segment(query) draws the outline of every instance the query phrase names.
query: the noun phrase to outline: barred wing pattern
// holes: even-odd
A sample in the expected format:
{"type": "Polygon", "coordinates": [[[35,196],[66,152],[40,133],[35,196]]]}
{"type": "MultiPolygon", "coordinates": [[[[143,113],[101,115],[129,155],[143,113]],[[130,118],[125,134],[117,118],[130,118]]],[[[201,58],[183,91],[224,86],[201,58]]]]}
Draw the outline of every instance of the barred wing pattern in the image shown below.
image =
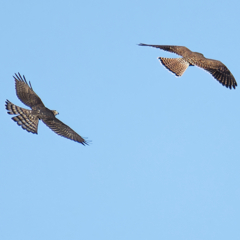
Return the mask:
{"type": "Polygon", "coordinates": [[[19,72],[18,75],[16,73],[14,77],[15,81],[15,83],[16,93],[19,99],[26,105],[32,108],[37,105],[44,106],[44,105],[38,95],[34,92],[30,82],[29,81],[29,85],[27,82],[24,75],[22,77],[19,72]]]}
{"type": "Polygon", "coordinates": [[[237,83],[234,77],[231,73],[229,74],[218,69],[204,69],[207,71],[216,79],[224,86],[229,87],[231,89],[232,86],[235,90],[235,88],[237,85],[237,83]]]}
{"type": "Polygon", "coordinates": [[[39,120],[41,120],[52,130],[59,135],[69,139],[80,143],[84,145],[88,145],[88,143],[79,135],[73,130],[55,117],[59,113],[55,110],[51,110],[45,107],[38,95],[34,92],[30,82],[28,84],[24,76],[22,77],[19,73],[14,76],[15,81],[16,93],[18,97],[25,105],[29,106],[32,110],[25,109],[17,106],[13,104],[8,100],[7,100],[5,105],[6,109],[10,115],[18,115],[11,118],[14,121],[25,130],[32,133],[37,134],[39,120]]]}
{"type": "Polygon", "coordinates": [[[216,60],[210,59],[205,58],[200,56],[197,60],[193,59],[191,59],[191,62],[195,65],[201,68],[202,68],[208,72],[217,80],[224,86],[228,87],[231,89],[232,86],[235,90],[235,88],[237,85],[237,83],[234,77],[228,68],[221,62],[216,60]]]}
{"type": "Polygon", "coordinates": [[[38,124],[39,120],[38,117],[37,117],[33,115],[31,110],[28,110],[17,106],[13,104],[8,100],[7,99],[5,106],[8,111],[8,114],[13,115],[18,115],[14,117],[12,117],[13,121],[14,121],[25,130],[32,133],[37,134],[38,124]]]}
{"type": "Polygon", "coordinates": [[[52,130],[56,133],[61,136],[72,140],[80,143],[84,145],[88,145],[88,144],[84,139],[68,126],[59,120],[59,119],[56,118],[52,119],[48,118],[46,119],[42,119],[43,122],[52,130]]]}
{"type": "Polygon", "coordinates": [[[175,53],[183,57],[182,61],[178,58],[172,59],[174,58],[164,58],[160,57],[159,60],[166,68],[172,72],[177,76],[181,76],[188,67],[187,62],[191,66],[195,65],[207,71],[217,80],[224,86],[231,89],[233,86],[234,90],[237,85],[237,83],[234,77],[228,68],[221,62],[216,60],[205,58],[203,54],[197,52],[193,52],[187,48],[183,46],[160,45],[152,45],[140,43],[139,46],[148,46],[158,48],[170,52],[175,53]]]}

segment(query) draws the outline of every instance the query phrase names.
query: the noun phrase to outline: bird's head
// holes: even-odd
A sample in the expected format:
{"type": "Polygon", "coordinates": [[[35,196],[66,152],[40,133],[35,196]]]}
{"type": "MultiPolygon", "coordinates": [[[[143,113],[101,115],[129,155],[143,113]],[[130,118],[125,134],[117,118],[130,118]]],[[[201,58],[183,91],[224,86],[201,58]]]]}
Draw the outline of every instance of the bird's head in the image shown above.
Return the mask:
{"type": "Polygon", "coordinates": [[[52,111],[54,115],[55,116],[59,114],[56,110],[52,110],[52,111]]]}

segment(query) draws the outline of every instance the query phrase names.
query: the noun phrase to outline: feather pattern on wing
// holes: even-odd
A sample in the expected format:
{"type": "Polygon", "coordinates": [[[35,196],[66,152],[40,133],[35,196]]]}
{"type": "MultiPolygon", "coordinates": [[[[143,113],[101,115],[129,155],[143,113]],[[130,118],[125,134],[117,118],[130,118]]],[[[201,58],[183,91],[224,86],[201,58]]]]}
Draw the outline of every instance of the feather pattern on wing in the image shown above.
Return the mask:
{"type": "Polygon", "coordinates": [[[73,130],[55,117],[59,113],[55,110],[51,110],[45,107],[38,95],[34,92],[30,82],[28,84],[24,76],[22,77],[19,73],[14,76],[15,81],[16,93],[18,97],[25,105],[29,106],[32,110],[25,109],[17,106],[13,104],[7,99],[5,106],[8,111],[8,114],[13,115],[18,115],[11,118],[14,121],[25,130],[33,133],[37,133],[39,118],[50,128],[59,135],[80,143],[84,145],[88,145],[88,142],[79,135],[73,130]]]}
{"type": "Polygon", "coordinates": [[[56,118],[52,119],[47,118],[41,120],[52,130],[59,135],[72,140],[80,143],[84,145],[88,145],[88,144],[84,139],[68,126],[62,122],[58,119],[56,118]]]}
{"type": "Polygon", "coordinates": [[[165,58],[159,58],[162,64],[169,70],[178,76],[182,75],[186,69],[186,64],[179,64],[184,62],[190,63],[188,64],[190,65],[195,65],[207,71],[217,80],[224,86],[231,89],[233,86],[234,90],[237,85],[237,83],[234,77],[228,68],[221,62],[220,61],[211,59],[205,58],[203,54],[197,52],[193,52],[187,48],[183,46],[160,45],[152,45],[140,43],[139,46],[148,46],[157,48],[174,53],[175,53],[183,57],[183,59],[182,57],[183,62],[181,62],[177,57],[175,61],[173,59],[165,58]]]}
{"type": "Polygon", "coordinates": [[[26,105],[32,108],[37,105],[39,105],[44,106],[44,105],[38,95],[34,92],[30,82],[29,81],[29,85],[27,82],[24,75],[22,77],[19,72],[18,75],[16,73],[15,76],[13,76],[15,80],[15,83],[16,93],[19,99],[26,105]]]}

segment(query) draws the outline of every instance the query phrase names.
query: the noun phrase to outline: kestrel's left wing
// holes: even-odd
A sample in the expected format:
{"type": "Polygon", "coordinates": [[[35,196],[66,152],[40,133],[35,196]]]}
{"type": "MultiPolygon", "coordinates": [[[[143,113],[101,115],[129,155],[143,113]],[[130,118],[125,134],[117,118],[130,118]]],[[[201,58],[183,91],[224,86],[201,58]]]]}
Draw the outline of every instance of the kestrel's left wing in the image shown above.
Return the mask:
{"type": "Polygon", "coordinates": [[[52,130],[59,135],[69,139],[80,143],[84,145],[88,145],[88,144],[85,139],[84,139],[68,126],[59,120],[60,119],[54,118],[47,118],[41,120],[52,130]]]}
{"type": "Polygon", "coordinates": [[[192,51],[187,48],[183,46],[179,46],[167,45],[152,45],[141,43],[137,45],[142,46],[148,46],[157,48],[170,52],[177,54],[181,56],[187,56],[187,55],[192,53],[192,51]]]}
{"type": "Polygon", "coordinates": [[[22,77],[19,72],[18,75],[16,74],[12,77],[15,79],[15,83],[16,93],[19,99],[26,105],[32,108],[37,105],[45,106],[44,105],[39,96],[34,92],[30,82],[29,81],[29,85],[27,82],[24,75],[22,77]]]}
{"type": "Polygon", "coordinates": [[[197,61],[194,62],[195,65],[204,69],[207,71],[217,80],[224,86],[231,89],[233,86],[234,90],[237,85],[237,83],[234,77],[228,68],[221,62],[217,60],[209,59],[204,57],[200,57],[197,61]]]}

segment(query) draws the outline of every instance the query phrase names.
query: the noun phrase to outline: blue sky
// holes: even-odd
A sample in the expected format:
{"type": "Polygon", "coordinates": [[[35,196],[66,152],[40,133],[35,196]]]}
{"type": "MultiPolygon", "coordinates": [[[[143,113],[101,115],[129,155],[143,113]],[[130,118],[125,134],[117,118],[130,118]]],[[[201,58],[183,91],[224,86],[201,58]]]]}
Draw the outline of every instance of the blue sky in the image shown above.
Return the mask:
{"type": "Polygon", "coordinates": [[[232,72],[236,80],[240,84],[239,56],[240,52],[238,26],[240,19],[238,1],[155,1],[54,1],[10,1],[2,2],[0,10],[1,34],[1,78],[0,85],[1,115],[0,206],[0,238],[4,240],[63,239],[109,240],[152,239],[182,240],[239,239],[240,203],[240,154],[239,147],[240,141],[239,118],[240,86],[233,90],[226,89],[201,68],[190,67],[181,78],[177,78],[158,63],[157,57],[176,57],[176,55],[148,47],[138,47],[138,43],[178,45],[203,53],[206,57],[222,61],[232,72]],[[27,133],[11,120],[4,107],[6,98],[18,106],[25,107],[16,96],[13,75],[18,71],[31,81],[33,88],[47,107],[59,111],[58,118],[92,143],[86,147],[57,135],[40,121],[37,135],[27,133]]]}

